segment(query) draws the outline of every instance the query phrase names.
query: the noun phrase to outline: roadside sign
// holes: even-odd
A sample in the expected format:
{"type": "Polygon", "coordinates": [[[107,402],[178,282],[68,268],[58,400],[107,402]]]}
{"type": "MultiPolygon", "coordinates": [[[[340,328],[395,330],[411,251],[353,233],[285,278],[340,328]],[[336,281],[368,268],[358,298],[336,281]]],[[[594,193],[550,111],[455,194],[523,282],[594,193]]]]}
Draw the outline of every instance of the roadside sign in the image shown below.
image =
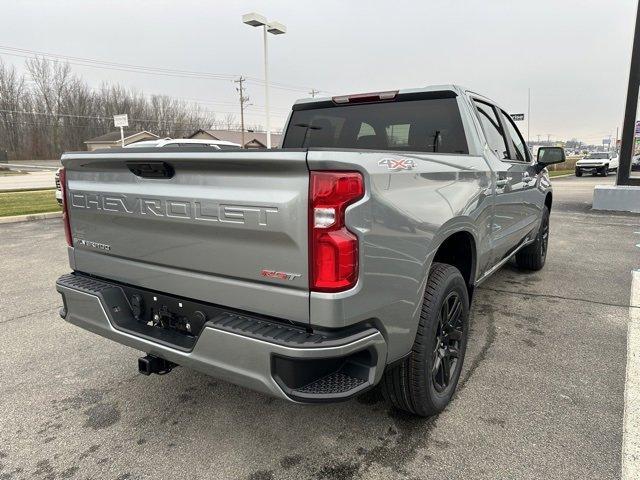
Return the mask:
{"type": "Polygon", "coordinates": [[[123,114],[119,115],[114,115],[114,123],[115,127],[127,127],[128,125],[128,115],[126,114],[123,114]]]}
{"type": "Polygon", "coordinates": [[[121,138],[121,147],[125,147],[124,140],[124,132],[123,127],[128,127],[128,114],[122,114],[118,115],[114,115],[114,123],[115,127],[119,127],[120,128],[121,138]]]}
{"type": "Polygon", "coordinates": [[[611,139],[609,138],[605,138],[602,140],[602,144],[605,145],[610,145],[611,143],[611,139]]]}
{"type": "Polygon", "coordinates": [[[510,115],[513,120],[516,121],[524,121],[525,117],[525,114],[523,113],[519,113],[521,114],[512,114],[510,115]]]}

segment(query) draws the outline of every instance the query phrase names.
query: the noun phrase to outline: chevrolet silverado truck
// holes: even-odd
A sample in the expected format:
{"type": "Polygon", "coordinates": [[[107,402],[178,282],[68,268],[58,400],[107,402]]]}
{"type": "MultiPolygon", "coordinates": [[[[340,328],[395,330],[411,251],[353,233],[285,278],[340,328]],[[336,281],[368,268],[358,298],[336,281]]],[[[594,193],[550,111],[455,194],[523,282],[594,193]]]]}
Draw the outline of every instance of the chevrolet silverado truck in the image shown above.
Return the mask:
{"type": "Polygon", "coordinates": [[[137,361],[140,373],[166,373],[178,365],[293,402],[316,403],[347,400],[377,385],[394,406],[425,417],[440,412],[452,398],[461,370],[468,338],[470,304],[475,288],[513,257],[521,269],[538,270],[545,264],[553,196],[545,166],[565,160],[562,148],[540,148],[535,160],[510,116],[492,100],[457,86],[438,86],[416,89],[301,100],[293,105],[280,150],[205,151],[187,148],[131,149],[70,153],[62,155],[63,217],[71,272],[56,280],[63,302],[60,315],[70,323],[147,354],[137,361]]]}

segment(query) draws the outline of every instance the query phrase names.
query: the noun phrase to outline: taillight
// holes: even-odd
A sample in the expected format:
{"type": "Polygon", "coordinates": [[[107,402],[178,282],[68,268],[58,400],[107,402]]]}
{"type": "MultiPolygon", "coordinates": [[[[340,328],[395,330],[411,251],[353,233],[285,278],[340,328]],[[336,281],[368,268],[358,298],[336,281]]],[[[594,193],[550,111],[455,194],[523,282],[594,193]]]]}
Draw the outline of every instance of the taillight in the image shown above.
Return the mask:
{"type": "Polygon", "coordinates": [[[61,168],[59,172],[59,178],[61,190],[62,204],[62,215],[64,226],[66,239],[68,246],[73,246],[73,242],[71,232],[68,209],[67,194],[68,185],[67,184],[66,172],[65,168],[61,168]]]}
{"type": "Polygon", "coordinates": [[[310,257],[310,290],[324,292],[335,292],[345,290],[354,286],[358,277],[358,238],[345,226],[345,208],[364,196],[364,185],[362,175],[357,172],[325,171],[311,171],[310,176],[310,189],[309,196],[310,210],[309,215],[310,257]]]}

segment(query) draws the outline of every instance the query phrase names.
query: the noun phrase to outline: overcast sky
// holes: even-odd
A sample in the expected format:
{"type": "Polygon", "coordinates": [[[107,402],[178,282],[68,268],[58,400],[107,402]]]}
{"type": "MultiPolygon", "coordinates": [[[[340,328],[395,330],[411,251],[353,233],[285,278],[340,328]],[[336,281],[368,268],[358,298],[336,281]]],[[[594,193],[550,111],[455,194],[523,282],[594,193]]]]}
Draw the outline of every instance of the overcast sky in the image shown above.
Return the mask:
{"type": "MultiPolygon", "coordinates": [[[[282,127],[290,104],[314,88],[328,95],[414,87],[433,84],[459,83],[494,99],[512,113],[527,112],[527,88],[532,89],[531,140],[552,134],[552,139],[577,137],[590,143],[599,143],[622,123],[637,0],[424,0],[326,1],[104,0],[0,1],[1,18],[0,45],[120,63],[263,78],[261,31],[241,23],[241,14],[255,11],[287,25],[287,35],[269,36],[270,80],[299,90],[272,89],[273,127],[282,127]]],[[[202,106],[222,117],[228,112],[238,113],[236,91],[231,80],[196,79],[144,74],[73,65],[73,69],[94,87],[104,81],[117,82],[146,92],[202,101],[202,106]]],[[[261,85],[248,83],[248,93],[253,103],[247,121],[263,124],[264,89],[261,85]]],[[[21,68],[25,59],[0,52],[0,59],[21,68]]],[[[527,122],[518,124],[526,137],[527,122]]]]}

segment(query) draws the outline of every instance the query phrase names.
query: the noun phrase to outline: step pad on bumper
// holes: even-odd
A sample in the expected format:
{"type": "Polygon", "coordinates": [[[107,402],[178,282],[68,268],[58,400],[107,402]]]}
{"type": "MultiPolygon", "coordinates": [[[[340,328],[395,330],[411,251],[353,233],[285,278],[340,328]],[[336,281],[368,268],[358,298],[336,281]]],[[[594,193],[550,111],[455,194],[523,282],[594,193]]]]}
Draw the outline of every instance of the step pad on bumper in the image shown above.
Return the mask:
{"type": "Polygon", "coordinates": [[[335,394],[339,394],[351,391],[359,387],[367,381],[365,378],[360,378],[354,377],[342,372],[335,372],[296,390],[297,393],[310,395],[335,394]]]}

